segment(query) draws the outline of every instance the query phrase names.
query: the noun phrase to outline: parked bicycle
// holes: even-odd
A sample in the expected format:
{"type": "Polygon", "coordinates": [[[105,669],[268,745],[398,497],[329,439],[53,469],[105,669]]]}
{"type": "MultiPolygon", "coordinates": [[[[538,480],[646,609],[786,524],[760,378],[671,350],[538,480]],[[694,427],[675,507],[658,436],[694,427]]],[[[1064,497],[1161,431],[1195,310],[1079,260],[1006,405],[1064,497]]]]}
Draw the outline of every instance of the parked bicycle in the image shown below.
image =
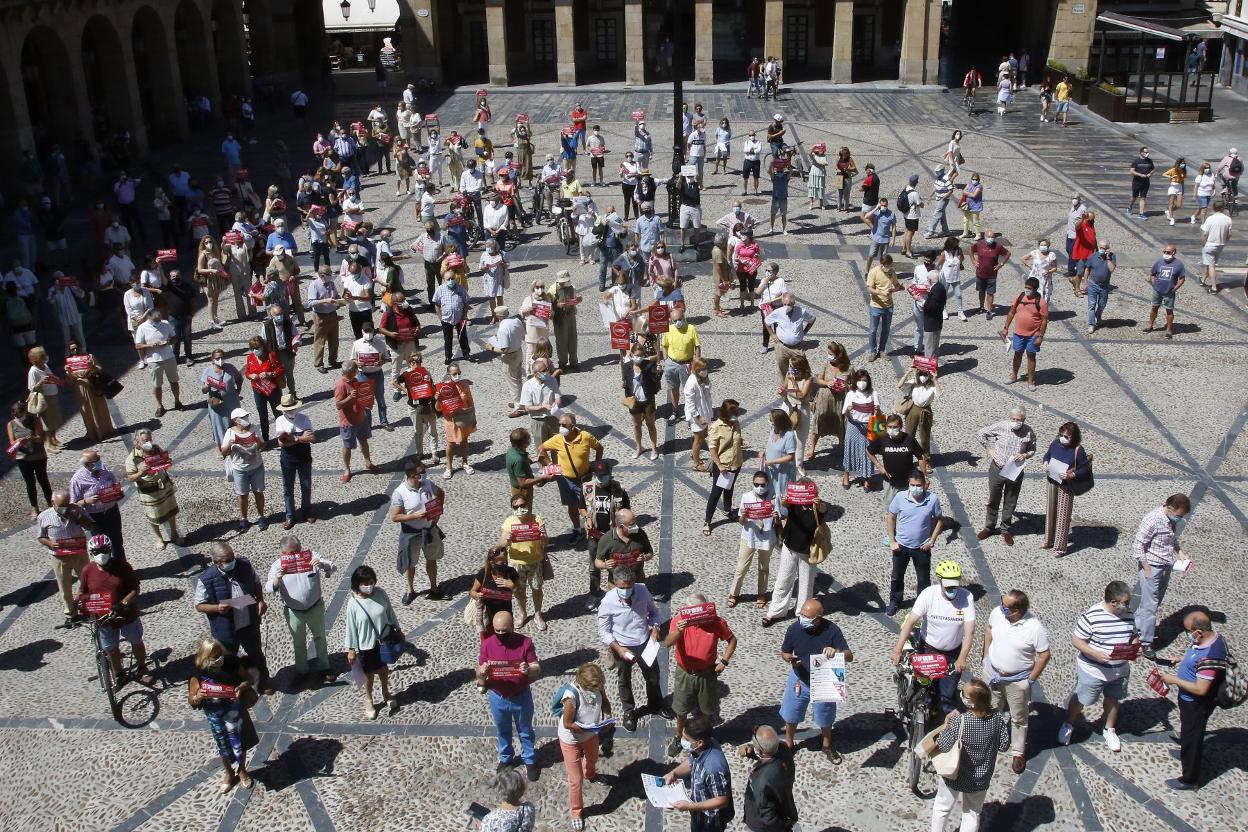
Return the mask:
{"type": "Polygon", "coordinates": [[[572,203],[570,199],[561,198],[551,209],[554,216],[555,225],[558,239],[564,246],[566,255],[573,254],[578,245],[571,218],[572,203]]]}

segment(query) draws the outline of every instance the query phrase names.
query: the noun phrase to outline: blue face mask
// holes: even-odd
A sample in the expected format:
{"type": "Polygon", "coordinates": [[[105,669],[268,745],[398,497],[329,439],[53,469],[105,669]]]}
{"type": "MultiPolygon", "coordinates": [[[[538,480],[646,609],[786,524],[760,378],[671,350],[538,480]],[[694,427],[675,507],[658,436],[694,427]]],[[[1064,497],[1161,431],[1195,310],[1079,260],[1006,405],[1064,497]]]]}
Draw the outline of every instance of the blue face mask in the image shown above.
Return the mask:
{"type": "Polygon", "coordinates": [[[617,588],[616,592],[619,598],[626,603],[631,600],[634,593],[634,588],[627,588],[629,589],[617,588]]]}
{"type": "Polygon", "coordinates": [[[218,565],[218,568],[223,572],[228,574],[234,571],[236,565],[236,561],[232,560],[231,561],[224,563],[218,565]]]}
{"type": "Polygon", "coordinates": [[[798,620],[803,629],[809,630],[814,628],[817,619],[798,615],[798,620]]]}

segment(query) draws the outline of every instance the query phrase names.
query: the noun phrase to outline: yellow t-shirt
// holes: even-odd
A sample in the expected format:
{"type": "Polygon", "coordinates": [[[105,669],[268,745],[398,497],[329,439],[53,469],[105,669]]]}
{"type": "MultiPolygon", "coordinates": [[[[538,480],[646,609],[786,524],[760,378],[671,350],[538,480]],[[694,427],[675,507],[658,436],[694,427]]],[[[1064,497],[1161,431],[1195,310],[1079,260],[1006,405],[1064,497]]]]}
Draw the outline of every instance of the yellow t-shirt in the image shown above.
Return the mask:
{"type": "Polygon", "coordinates": [[[1056,100],[1061,101],[1065,101],[1070,100],[1072,89],[1071,85],[1064,81],[1058,83],[1055,93],[1056,100]]]}
{"type": "Polygon", "coordinates": [[[661,343],[667,357],[678,363],[686,363],[693,359],[694,350],[700,348],[700,341],[695,325],[687,324],[683,333],[673,325],[662,335],[661,343]]]}
{"type": "Polygon", "coordinates": [[[893,284],[893,275],[885,270],[880,266],[874,266],[868,274],[866,282],[871,306],[875,308],[893,308],[892,288],[893,284]]]}
{"type": "MultiPolygon", "coordinates": [[[[544,540],[513,542],[508,543],[508,557],[510,561],[531,565],[541,562],[544,552],[544,540]]],[[[522,520],[513,514],[505,519],[502,524],[502,531],[509,537],[512,526],[522,522],[536,523],[544,527],[544,522],[542,516],[536,514],[530,515],[522,520]]]]}
{"type": "Polygon", "coordinates": [[[589,458],[591,450],[601,447],[597,439],[586,431],[580,430],[575,440],[571,442],[561,435],[554,436],[544,442],[542,447],[554,454],[564,476],[582,480],[589,475],[589,458]]]}

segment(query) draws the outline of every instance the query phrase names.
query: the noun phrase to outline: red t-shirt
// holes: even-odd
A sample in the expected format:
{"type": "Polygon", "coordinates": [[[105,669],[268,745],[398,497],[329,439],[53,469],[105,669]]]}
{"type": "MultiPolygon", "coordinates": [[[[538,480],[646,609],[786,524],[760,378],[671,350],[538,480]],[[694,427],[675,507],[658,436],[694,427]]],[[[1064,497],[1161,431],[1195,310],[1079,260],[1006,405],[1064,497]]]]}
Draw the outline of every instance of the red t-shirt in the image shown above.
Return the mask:
{"type": "MultiPolygon", "coordinates": [[[[88,563],[79,576],[79,599],[89,594],[104,593],[110,594],[114,604],[118,603],[127,595],[139,589],[139,581],[133,568],[125,561],[114,559],[106,570],[93,562],[88,563]]],[[[130,605],[112,626],[131,623],[138,618],[137,605],[130,605]]]]}
{"type": "MultiPolygon", "coordinates": [[[[361,424],[365,415],[364,407],[354,403],[346,407],[338,409],[338,423],[340,427],[349,427],[361,424]]],[[[353,383],[341,375],[333,387],[333,396],[336,402],[341,402],[347,399],[349,395],[355,388],[353,383]]]]}
{"type": "MultiPolygon", "coordinates": [[[[713,670],[718,654],[718,642],[722,640],[726,641],[733,638],[733,633],[725,619],[718,616],[714,619],[688,624],[675,645],[676,661],[679,667],[691,674],[713,670]]],[[[678,613],[672,620],[671,627],[676,627],[682,618],[678,613]]]]}
{"type": "MultiPolygon", "coordinates": [[[[488,664],[492,662],[512,663],[527,662],[531,664],[538,662],[535,650],[531,638],[513,632],[504,636],[496,634],[489,636],[480,643],[478,664],[488,664]]],[[[529,688],[530,683],[527,678],[520,680],[491,680],[487,671],[487,686],[503,696],[512,697],[520,694],[529,688]]]]}
{"type": "Polygon", "coordinates": [[[981,239],[972,246],[972,250],[976,263],[975,276],[982,279],[994,278],[997,274],[993,269],[999,259],[1008,256],[1008,249],[999,243],[991,246],[981,239]]]}
{"type": "Polygon", "coordinates": [[[1035,336],[1040,330],[1042,322],[1046,319],[1049,313],[1048,304],[1043,298],[1038,295],[1033,299],[1029,299],[1024,295],[1020,295],[1013,303],[1015,314],[1013,322],[1015,334],[1021,337],[1035,336]]]}

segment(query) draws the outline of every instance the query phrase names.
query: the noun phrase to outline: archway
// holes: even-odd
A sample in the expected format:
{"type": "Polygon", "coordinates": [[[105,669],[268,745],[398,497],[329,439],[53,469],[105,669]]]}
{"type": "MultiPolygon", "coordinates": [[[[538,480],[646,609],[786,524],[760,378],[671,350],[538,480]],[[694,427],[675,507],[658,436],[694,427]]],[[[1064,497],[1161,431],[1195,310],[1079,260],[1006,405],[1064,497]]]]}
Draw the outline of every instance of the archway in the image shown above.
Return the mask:
{"type": "Polygon", "coordinates": [[[9,80],[6,76],[4,67],[0,64],[0,146],[9,148],[10,152],[0,155],[0,174],[7,183],[16,180],[19,162],[22,157],[21,150],[27,149],[23,146],[22,135],[17,126],[19,122],[9,90],[9,80]]]}
{"type": "Polygon", "coordinates": [[[21,59],[21,73],[32,131],[37,146],[44,147],[47,143],[60,141],[68,137],[78,137],[85,127],[78,122],[78,112],[71,99],[66,101],[67,88],[64,84],[65,69],[69,64],[69,57],[59,36],[47,27],[38,26],[28,33],[23,44],[21,59]]]}
{"type": "Polygon", "coordinates": [[[144,6],[136,12],[131,33],[135,68],[142,119],[148,130],[149,141],[173,140],[178,137],[178,120],[174,113],[185,112],[185,103],[177,82],[177,68],[169,59],[170,52],[163,22],[151,6],[144,6]]]}
{"type": "MultiPolygon", "coordinates": [[[[306,82],[313,82],[325,78],[329,70],[329,65],[324,8],[320,0],[298,0],[294,20],[294,31],[297,62],[302,79],[306,82]]],[[[395,45],[402,46],[401,42],[395,45]]]]}
{"type": "Polygon", "coordinates": [[[91,111],[94,134],[99,140],[121,127],[128,127],[138,123],[138,114],[133,111],[124,69],[117,59],[122,53],[120,37],[112,21],[97,14],[85,24],[82,39],[82,59],[87,88],[87,100],[91,111]]]}
{"type": "Polygon", "coordinates": [[[183,97],[193,100],[205,95],[213,101],[214,111],[218,104],[215,86],[207,72],[210,63],[209,42],[204,20],[199,8],[193,0],[180,0],[175,15],[174,35],[183,97]]]}
{"type": "Polygon", "coordinates": [[[249,60],[253,77],[262,77],[273,72],[274,41],[270,3],[266,0],[243,0],[244,25],[246,30],[249,60]]]}
{"type": "Polygon", "coordinates": [[[250,75],[244,43],[240,12],[234,0],[214,0],[211,15],[212,36],[217,68],[219,89],[222,96],[231,95],[241,96],[249,93],[250,75]]]}

